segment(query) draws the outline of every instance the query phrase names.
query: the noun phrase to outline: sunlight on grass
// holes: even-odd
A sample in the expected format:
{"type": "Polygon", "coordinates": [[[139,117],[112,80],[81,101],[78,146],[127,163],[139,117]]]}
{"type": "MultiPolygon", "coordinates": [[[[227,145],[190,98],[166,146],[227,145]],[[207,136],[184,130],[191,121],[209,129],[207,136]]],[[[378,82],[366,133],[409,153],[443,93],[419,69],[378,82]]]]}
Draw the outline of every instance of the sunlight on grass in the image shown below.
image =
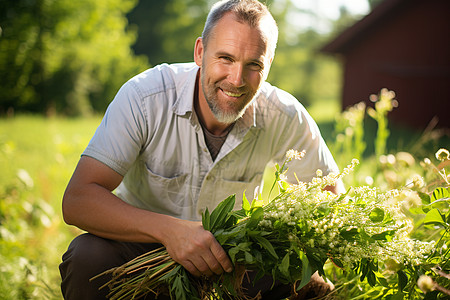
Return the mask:
{"type": "Polygon", "coordinates": [[[321,101],[312,103],[307,109],[310,114],[317,123],[325,123],[334,122],[336,115],[340,113],[341,109],[339,101],[327,100],[325,101],[321,101]]]}
{"type": "Polygon", "coordinates": [[[60,209],[63,192],[81,154],[100,121],[99,117],[84,119],[64,119],[54,118],[48,119],[36,116],[19,116],[9,119],[0,119],[0,164],[2,168],[0,175],[0,267],[0,294],[7,299],[62,299],[59,289],[60,280],[58,268],[61,257],[73,236],[79,232],[63,223],[60,209]]]}

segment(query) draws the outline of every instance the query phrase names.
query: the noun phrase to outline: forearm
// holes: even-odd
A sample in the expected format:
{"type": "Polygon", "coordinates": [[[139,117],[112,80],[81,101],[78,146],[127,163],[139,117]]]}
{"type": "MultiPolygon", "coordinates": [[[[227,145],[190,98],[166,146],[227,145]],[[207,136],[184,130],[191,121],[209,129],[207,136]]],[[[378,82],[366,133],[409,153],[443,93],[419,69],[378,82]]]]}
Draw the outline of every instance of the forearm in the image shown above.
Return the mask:
{"type": "Polygon", "coordinates": [[[63,213],[64,219],[68,224],[76,226],[93,234],[106,238],[124,241],[143,242],[151,243],[154,242],[163,243],[162,238],[163,227],[170,227],[170,223],[175,221],[173,217],[167,216],[144,210],[131,206],[100,185],[91,183],[84,186],[83,189],[67,189],[63,199],[63,213]]]}

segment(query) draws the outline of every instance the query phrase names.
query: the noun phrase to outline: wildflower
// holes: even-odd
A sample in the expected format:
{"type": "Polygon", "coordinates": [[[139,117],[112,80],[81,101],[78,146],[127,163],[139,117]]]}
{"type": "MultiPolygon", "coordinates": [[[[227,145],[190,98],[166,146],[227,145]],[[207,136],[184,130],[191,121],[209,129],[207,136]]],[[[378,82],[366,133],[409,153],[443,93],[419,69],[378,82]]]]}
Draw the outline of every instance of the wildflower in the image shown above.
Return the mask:
{"type": "Polygon", "coordinates": [[[32,178],[27,171],[23,169],[19,169],[17,172],[17,175],[20,180],[24,183],[27,188],[33,188],[34,184],[34,182],[32,178]]]}
{"type": "Polygon", "coordinates": [[[414,165],[415,161],[414,157],[409,153],[407,152],[398,152],[396,155],[396,159],[397,161],[402,163],[407,166],[411,166],[414,165]]]}
{"type": "Polygon", "coordinates": [[[286,155],[287,159],[291,160],[294,159],[301,160],[304,156],[306,152],[305,150],[299,152],[296,150],[291,149],[287,151],[286,155]]]}
{"type": "Polygon", "coordinates": [[[426,275],[421,275],[418,280],[417,283],[418,287],[425,293],[432,291],[435,289],[435,284],[431,277],[426,275]]]}
{"type": "Polygon", "coordinates": [[[450,158],[450,152],[446,149],[442,148],[438,150],[435,155],[438,160],[442,161],[449,160],[450,158]]]}
{"type": "Polygon", "coordinates": [[[372,185],[374,182],[373,178],[370,176],[366,176],[365,179],[365,183],[369,185],[372,185]]]}
{"type": "Polygon", "coordinates": [[[412,179],[414,187],[417,188],[422,188],[424,185],[424,181],[422,177],[418,175],[414,175],[412,179]]]}

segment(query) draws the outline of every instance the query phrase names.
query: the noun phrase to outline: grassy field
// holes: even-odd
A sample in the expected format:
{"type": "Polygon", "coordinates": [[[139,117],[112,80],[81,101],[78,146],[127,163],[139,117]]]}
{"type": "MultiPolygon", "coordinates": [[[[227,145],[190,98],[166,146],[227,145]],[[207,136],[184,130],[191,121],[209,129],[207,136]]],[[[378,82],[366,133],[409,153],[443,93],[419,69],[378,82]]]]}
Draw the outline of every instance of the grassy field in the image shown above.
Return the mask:
{"type": "Polygon", "coordinates": [[[65,188],[75,167],[80,154],[86,146],[100,121],[97,117],[82,119],[64,119],[29,116],[18,116],[13,119],[0,119],[0,164],[3,168],[0,177],[0,299],[62,299],[59,289],[60,280],[58,269],[60,258],[74,235],[78,234],[77,230],[64,224],[61,215],[61,199],[65,188]]]}

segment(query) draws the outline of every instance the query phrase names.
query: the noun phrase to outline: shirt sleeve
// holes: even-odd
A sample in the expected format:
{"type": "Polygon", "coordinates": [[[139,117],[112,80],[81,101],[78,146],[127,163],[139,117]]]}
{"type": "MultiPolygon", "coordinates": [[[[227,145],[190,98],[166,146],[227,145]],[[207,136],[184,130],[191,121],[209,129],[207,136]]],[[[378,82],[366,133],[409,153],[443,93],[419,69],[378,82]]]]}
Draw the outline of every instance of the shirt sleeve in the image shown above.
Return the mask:
{"type": "Polygon", "coordinates": [[[129,81],[123,85],[109,106],[99,126],[82,155],[89,156],[103,163],[111,168],[124,177],[130,167],[136,160],[145,142],[144,139],[147,129],[145,117],[145,112],[142,103],[142,98],[133,84],[134,83],[129,81]]]}
{"type": "Polygon", "coordinates": [[[330,151],[321,135],[320,131],[316,123],[303,106],[296,100],[291,107],[295,112],[290,122],[286,123],[283,128],[278,129],[281,134],[279,143],[277,144],[274,161],[281,165],[285,159],[287,150],[293,149],[299,151],[305,151],[305,156],[300,160],[293,160],[289,163],[288,168],[287,177],[289,182],[296,183],[298,177],[299,181],[309,182],[315,176],[318,169],[322,171],[323,175],[327,175],[331,172],[339,173],[339,169],[330,151]]]}

